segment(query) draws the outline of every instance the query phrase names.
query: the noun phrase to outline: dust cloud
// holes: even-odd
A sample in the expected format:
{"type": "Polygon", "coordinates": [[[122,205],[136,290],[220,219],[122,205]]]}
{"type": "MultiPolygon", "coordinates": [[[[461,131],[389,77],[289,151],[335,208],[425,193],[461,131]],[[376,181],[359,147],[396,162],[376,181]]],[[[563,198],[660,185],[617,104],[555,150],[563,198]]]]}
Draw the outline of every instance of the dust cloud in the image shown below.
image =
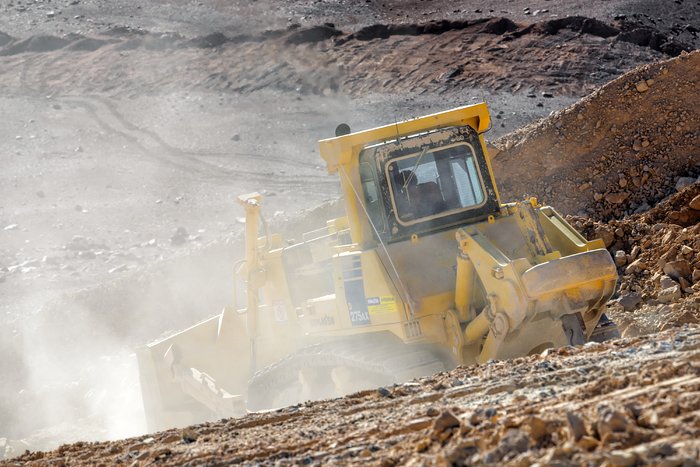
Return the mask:
{"type": "Polygon", "coordinates": [[[49,449],[73,441],[115,439],[140,434],[146,431],[134,348],[158,337],[178,330],[216,313],[232,301],[233,257],[240,257],[240,243],[234,235],[228,242],[213,242],[187,254],[145,268],[141,273],[60,296],[47,297],[41,308],[4,326],[2,344],[2,374],[11,375],[0,383],[0,436],[9,447],[8,454],[16,455],[27,449],[49,449]]]}
{"type": "MultiPolygon", "coordinates": [[[[17,456],[26,450],[47,450],[69,442],[117,439],[146,433],[137,363],[134,348],[182,330],[219,313],[223,306],[234,306],[234,264],[244,256],[241,224],[224,238],[184,249],[173,257],[144,266],[134,273],[68,293],[36,293],[25,298],[37,308],[14,319],[1,329],[0,350],[4,357],[0,363],[2,374],[11,376],[0,381],[0,438],[5,438],[5,455],[17,456]]],[[[291,238],[300,239],[313,220],[321,227],[327,219],[341,212],[339,203],[328,203],[316,209],[306,211],[292,221],[284,216],[271,216],[267,208],[263,209],[271,232],[283,231],[291,238]]],[[[238,284],[237,309],[246,305],[240,280],[238,284]]],[[[247,372],[240,375],[243,386],[250,376],[247,372]]],[[[232,206],[232,212],[242,215],[238,206],[232,206]]]]}

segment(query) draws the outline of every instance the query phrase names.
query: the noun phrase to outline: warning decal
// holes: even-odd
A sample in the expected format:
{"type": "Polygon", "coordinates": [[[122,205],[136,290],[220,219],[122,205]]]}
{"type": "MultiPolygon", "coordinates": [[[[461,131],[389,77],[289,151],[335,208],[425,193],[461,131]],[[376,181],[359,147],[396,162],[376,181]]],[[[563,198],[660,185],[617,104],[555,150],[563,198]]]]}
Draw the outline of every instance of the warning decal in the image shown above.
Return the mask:
{"type": "Polygon", "coordinates": [[[368,309],[369,313],[380,313],[393,312],[397,311],[396,301],[394,296],[383,296],[379,297],[371,297],[367,299],[368,309]]]}

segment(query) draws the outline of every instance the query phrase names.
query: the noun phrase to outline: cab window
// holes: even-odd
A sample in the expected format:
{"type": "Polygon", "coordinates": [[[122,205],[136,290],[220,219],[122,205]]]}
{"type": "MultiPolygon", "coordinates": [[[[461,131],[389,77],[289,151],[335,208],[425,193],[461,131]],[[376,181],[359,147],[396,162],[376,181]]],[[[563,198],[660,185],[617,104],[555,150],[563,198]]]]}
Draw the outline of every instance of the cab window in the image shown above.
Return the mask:
{"type": "Polygon", "coordinates": [[[431,151],[423,150],[418,153],[396,159],[389,163],[387,169],[398,221],[408,225],[430,218],[439,217],[474,208],[483,204],[485,200],[483,186],[471,146],[466,144],[459,144],[431,151]]]}
{"type": "Polygon", "coordinates": [[[375,174],[371,166],[368,162],[360,162],[360,176],[365,202],[365,208],[374,228],[377,232],[382,233],[386,231],[386,223],[383,211],[382,202],[379,185],[378,185],[375,174]]]}

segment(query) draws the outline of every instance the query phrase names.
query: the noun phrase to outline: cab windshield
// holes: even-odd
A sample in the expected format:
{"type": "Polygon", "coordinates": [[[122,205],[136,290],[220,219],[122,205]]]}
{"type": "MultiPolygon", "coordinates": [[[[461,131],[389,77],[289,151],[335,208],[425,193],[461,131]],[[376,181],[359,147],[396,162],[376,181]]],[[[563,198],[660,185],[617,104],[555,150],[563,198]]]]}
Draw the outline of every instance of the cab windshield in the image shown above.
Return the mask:
{"type": "Polygon", "coordinates": [[[479,206],[484,203],[484,193],[482,183],[471,146],[463,143],[430,151],[425,151],[393,160],[387,168],[395,210],[400,223],[407,225],[431,218],[452,214],[479,206]]]}

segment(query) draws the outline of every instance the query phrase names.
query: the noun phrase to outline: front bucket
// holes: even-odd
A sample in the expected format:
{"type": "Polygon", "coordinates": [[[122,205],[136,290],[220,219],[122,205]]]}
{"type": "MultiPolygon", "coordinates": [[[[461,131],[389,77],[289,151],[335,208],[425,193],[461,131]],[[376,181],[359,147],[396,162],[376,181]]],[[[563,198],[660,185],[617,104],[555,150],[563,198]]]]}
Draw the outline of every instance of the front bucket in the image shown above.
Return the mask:
{"type": "Polygon", "coordinates": [[[149,432],[175,427],[180,427],[215,419],[245,414],[244,401],[249,374],[250,352],[245,316],[231,310],[225,310],[220,314],[166,338],[136,349],[144,409],[149,432]]]}

